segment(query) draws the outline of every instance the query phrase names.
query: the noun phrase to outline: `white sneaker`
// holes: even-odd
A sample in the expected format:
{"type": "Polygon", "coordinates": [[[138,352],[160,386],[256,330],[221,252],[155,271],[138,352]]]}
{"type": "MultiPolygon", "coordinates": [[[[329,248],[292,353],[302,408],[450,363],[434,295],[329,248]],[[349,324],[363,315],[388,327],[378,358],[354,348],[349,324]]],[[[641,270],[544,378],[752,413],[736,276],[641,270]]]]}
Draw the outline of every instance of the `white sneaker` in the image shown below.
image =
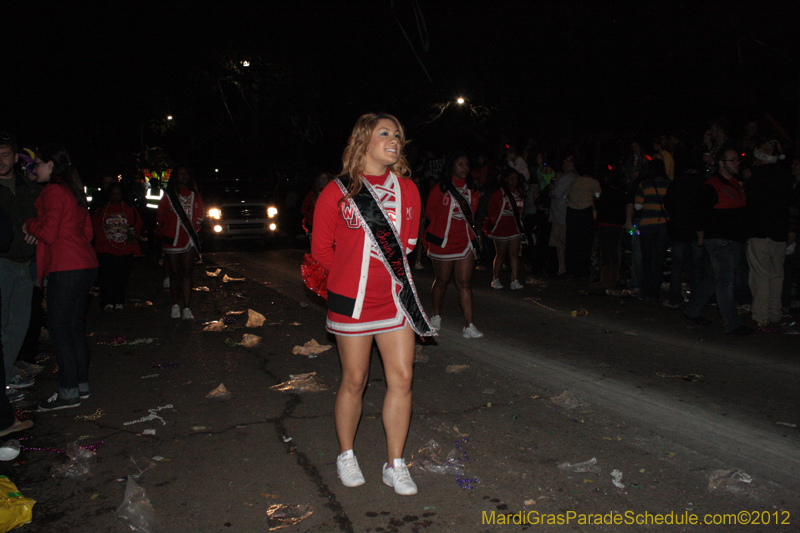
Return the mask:
{"type": "Polygon", "coordinates": [[[190,308],[187,307],[183,309],[182,318],[184,320],[194,320],[194,317],[190,308]]]}
{"type": "Polygon", "coordinates": [[[483,337],[483,333],[476,329],[473,323],[470,323],[468,327],[463,328],[463,338],[479,338],[483,337]]]}
{"type": "Polygon", "coordinates": [[[122,310],[123,308],[123,304],[115,304],[114,309],[117,310],[122,310]]]}
{"type": "Polygon", "coordinates": [[[510,289],[513,290],[519,290],[524,288],[524,284],[523,286],[518,280],[513,280],[510,285],[510,289]]]}
{"type": "Polygon", "coordinates": [[[170,288],[170,278],[168,277],[163,279],[163,288],[170,288]]]}
{"type": "Polygon", "coordinates": [[[431,318],[430,322],[432,328],[438,332],[441,328],[441,317],[440,315],[436,315],[432,317],[431,318]]]}
{"type": "Polygon", "coordinates": [[[396,493],[400,495],[413,495],[417,493],[417,486],[412,480],[404,459],[400,458],[393,459],[393,466],[389,468],[388,463],[384,463],[383,468],[383,482],[387,485],[393,487],[396,493]]]}
{"type": "Polygon", "coordinates": [[[491,283],[491,287],[494,289],[502,289],[505,287],[500,283],[499,279],[495,278],[496,279],[493,279],[491,283]]]}
{"type": "Polygon", "coordinates": [[[181,313],[179,305],[176,304],[172,306],[171,311],[171,318],[175,319],[179,319],[181,317],[181,313]]]}
{"type": "Polygon", "coordinates": [[[111,311],[115,308],[114,307],[112,304],[108,304],[104,306],[104,311],[107,312],[111,311]]]}
{"type": "Polygon", "coordinates": [[[365,480],[362,473],[357,460],[352,449],[339,455],[336,462],[337,470],[337,474],[345,487],[356,487],[364,484],[365,480]]]}

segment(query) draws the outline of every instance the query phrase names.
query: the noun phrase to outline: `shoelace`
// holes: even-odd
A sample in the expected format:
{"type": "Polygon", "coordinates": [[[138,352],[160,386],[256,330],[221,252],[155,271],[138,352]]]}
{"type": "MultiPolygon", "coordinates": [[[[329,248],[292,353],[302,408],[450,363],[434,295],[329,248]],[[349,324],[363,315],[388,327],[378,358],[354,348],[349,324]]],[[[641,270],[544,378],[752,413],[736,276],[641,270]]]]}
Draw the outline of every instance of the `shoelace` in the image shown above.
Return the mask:
{"type": "Polygon", "coordinates": [[[351,477],[360,474],[360,470],[354,457],[352,458],[343,459],[342,462],[343,466],[341,475],[345,477],[351,477]]]}

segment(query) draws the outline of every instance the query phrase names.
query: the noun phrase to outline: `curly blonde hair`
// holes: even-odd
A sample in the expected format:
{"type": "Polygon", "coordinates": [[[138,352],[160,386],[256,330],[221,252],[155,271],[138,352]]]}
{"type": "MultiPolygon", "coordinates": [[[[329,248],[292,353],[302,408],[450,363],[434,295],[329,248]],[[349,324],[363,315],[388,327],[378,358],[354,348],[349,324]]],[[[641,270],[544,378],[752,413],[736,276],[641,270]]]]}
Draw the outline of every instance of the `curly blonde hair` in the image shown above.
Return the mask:
{"type": "Polygon", "coordinates": [[[410,171],[407,161],[403,152],[403,148],[406,143],[405,133],[402,125],[396,117],[386,114],[367,113],[359,117],[352,131],[342,157],[343,168],[338,177],[349,177],[348,193],[342,201],[347,201],[360,191],[362,184],[362,173],[365,167],[367,149],[372,134],[380,120],[387,119],[393,121],[401,134],[398,145],[398,161],[388,167],[397,177],[410,178],[410,171]]]}

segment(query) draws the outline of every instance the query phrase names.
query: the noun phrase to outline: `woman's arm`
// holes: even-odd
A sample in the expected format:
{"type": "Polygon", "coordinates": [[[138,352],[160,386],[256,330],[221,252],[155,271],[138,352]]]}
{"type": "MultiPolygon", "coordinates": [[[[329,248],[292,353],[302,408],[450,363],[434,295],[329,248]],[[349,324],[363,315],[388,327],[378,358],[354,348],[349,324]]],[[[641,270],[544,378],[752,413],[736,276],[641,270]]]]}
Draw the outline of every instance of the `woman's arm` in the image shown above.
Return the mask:
{"type": "Polygon", "coordinates": [[[59,232],[64,211],[68,201],[75,201],[71,193],[62,186],[53,184],[45,188],[40,195],[37,201],[37,217],[31,218],[26,222],[24,230],[37,239],[48,245],[52,245],[57,239],[59,232]]]}
{"type": "Polygon", "coordinates": [[[326,269],[330,270],[332,266],[335,252],[335,230],[338,220],[342,217],[339,206],[339,200],[344,196],[335,182],[331,182],[325,188],[320,195],[315,206],[313,224],[314,231],[311,244],[311,256],[326,269]]]}

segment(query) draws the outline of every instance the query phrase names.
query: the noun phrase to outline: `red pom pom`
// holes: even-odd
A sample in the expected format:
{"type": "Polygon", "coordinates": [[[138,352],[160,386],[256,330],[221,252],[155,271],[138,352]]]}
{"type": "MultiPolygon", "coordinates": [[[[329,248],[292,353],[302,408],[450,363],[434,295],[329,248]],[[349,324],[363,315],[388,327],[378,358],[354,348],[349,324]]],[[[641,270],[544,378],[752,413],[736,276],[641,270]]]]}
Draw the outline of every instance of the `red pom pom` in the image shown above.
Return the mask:
{"type": "Polygon", "coordinates": [[[328,271],[323,267],[309,254],[305,254],[303,263],[301,266],[301,272],[304,283],[308,289],[327,300],[327,285],[328,271]]]}

